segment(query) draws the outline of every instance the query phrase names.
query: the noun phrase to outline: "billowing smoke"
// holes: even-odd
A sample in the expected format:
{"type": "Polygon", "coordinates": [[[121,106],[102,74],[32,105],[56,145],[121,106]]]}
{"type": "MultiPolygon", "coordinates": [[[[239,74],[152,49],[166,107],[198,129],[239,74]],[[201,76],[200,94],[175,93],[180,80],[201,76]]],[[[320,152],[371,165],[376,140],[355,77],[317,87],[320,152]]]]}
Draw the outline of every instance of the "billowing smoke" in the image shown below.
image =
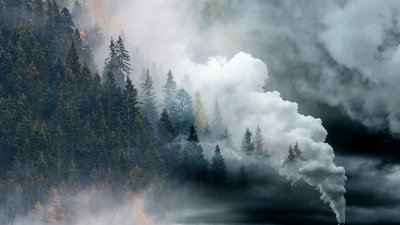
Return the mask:
{"type": "MultiPolygon", "coordinates": [[[[235,146],[239,145],[244,130],[248,127],[253,129],[258,126],[263,130],[267,147],[271,153],[275,165],[280,167],[287,155],[289,145],[298,142],[302,149],[304,158],[294,173],[296,179],[302,179],[320,191],[322,200],[329,203],[340,223],[345,223],[345,213],[344,184],[346,179],[344,168],[336,166],[334,162],[335,155],[331,146],[324,141],[327,135],[320,119],[298,114],[298,104],[283,100],[278,91],[266,92],[262,88],[268,77],[267,66],[263,61],[241,51],[249,38],[257,25],[262,22],[257,10],[255,14],[235,14],[235,6],[223,1],[207,1],[206,8],[203,1],[180,1],[176,0],[120,1],[103,0],[94,4],[102,6],[109,6],[109,10],[97,10],[97,17],[115,21],[111,24],[107,23],[102,29],[105,37],[122,33],[128,44],[133,55],[135,70],[134,76],[144,66],[153,66],[156,85],[161,86],[165,79],[165,75],[170,68],[179,82],[193,94],[198,91],[201,93],[206,109],[210,112],[214,103],[218,99],[223,116],[232,136],[235,146]],[[229,58],[214,55],[226,55],[233,57],[229,58]]],[[[287,30],[270,27],[268,32],[263,34],[268,42],[287,34],[291,38],[295,37],[287,30]]],[[[95,50],[99,66],[106,55],[106,48],[95,50]]],[[[245,12],[262,3],[256,2],[245,8],[245,12]]],[[[97,7],[88,0],[89,7],[97,7]]],[[[273,11],[273,9],[259,8],[263,10],[273,11]]],[[[302,16],[299,10],[296,15],[302,16]]],[[[244,50],[252,50],[245,46],[244,50]]]]}
{"type": "Polygon", "coordinates": [[[248,127],[260,127],[264,132],[267,145],[277,166],[280,166],[287,155],[288,144],[298,142],[302,147],[304,159],[295,171],[283,171],[292,173],[291,179],[303,179],[322,193],[321,199],[330,204],[340,223],[345,223],[345,201],[344,196],[345,190],[344,186],[346,178],[344,168],[336,166],[334,162],[335,156],[332,147],[324,143],[327,133],[321,124],[321,120],[299,114],[297,104],[281,99],[279,92],[264,92],[262,88],[263,82],[268,76],[267,66],[260,60],[253,57],[249,54],[241,52],[229,60],[223,57],[211,57],[206,65],[194,64],[192,68],[187,71],[191,80],[192,90],[201,90],[203,97],[207,102],[212,103],[212,99],[218,99],[224,119],[232,133],[232,138],[237,146],[240,146],[242,132],[248,127]]]}
{"type": "MultiPolygon", "coordinates": [[[[399,102],[398,98],[399,90],[396,85],[399,81],[400,57],[399,53],[400,35],[399,17],[400,3],[397,1],[386,1],[384,5],[376,1],[350,1],[344,7],[334,9],[325,15],[323,22],[327,28],[320,33],[320,38],[335,61],[353,70],[353,74],[359,74],[359,78],[349,80],[351,89],[344,88],[337,91],[345,90],[337,99],[331,94],[325,98],[331,98],[342,104],[349,114],[355,118],[359,119],[367,125],[380,128],[387,127],[393,132],[398,134],[400,131],[400,120],[399,102]]],[[[334,80],[346,79],[347,74],[333,73],[327,69],[323,77],[329,77],[334,80]]]]}
{"type": "Polygon", "coordinates": [[[385,5],[373,0],[361,1],[301,1],[283,0],[285,1],[220,1],[225,13],[225,17],[212,25],[211,34],[224,38],[217,38],[209,44],[206,49],[217,49],[229,54],[233,51],[244,50],[251,52],[258,57],[266,61],[273,72],[272,80],[274,85],[266,86],[270,89],[278,89],[286,96],[290,96],[294,99],[301,98],[323,102],[334,107],[340,107],[350,117],[375,130],[387,130],[396,135],[400,132],[400,118],[397,82],[398,84],[400,31],[399,17],[400,3],[396,1],[385,1],[385,5]],[[221,40],[226,38],[230,39],[224,43],[230,43],[235,40],[236,45],[229,45],[228,49],[221,40]]]}

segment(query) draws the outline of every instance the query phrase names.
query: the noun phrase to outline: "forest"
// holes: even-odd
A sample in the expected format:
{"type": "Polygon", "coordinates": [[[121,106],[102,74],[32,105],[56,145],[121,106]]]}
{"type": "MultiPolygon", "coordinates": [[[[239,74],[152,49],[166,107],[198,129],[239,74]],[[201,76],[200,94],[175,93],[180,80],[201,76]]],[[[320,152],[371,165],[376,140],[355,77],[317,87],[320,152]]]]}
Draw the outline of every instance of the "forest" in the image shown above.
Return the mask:
{"type": "MultiPolygon", "coordinates": [[[[94,62],[91,47],[98,45],[103,37],[96,29],[80,31],[76,21],[85,10],[85,6],[76,1],[71,11],[63,6],[63,1],[49,0],[2,0],[0,6],[0,224],[12,224],[17,215],[40,211],[47,207],[42,217],[53,224],[63,221],[67,210],[63,208],[63,197],[88,188],[97,189],[118,199],[140,192],[155,184],[172,186],[192,183],[217,189],[223,187],[245,188],[249,181],[248,174],[253,170],[243,165],[230,169],[220,148],[228,146],[233,149],[230,132],[224,124],[217,98],[210,120],[205,116],[201,93],[191,94],[177,84],[172,70],[165,74],[162,96],[156,94],[151,71],[146,67],[141,74],[132,74],[132,69],[135,65],[135,57],[126,48],[123,36],[114,37],[109,41],[108,56],[104,61],[104,67],[99,69],[94,62]],[[205,155],[201,142],[214,143],[211,156],[205,155]],[[133,76],[138,78],[139,83],[131,81],[133,76]]],[[[267,159],[269,155],[260,127],[252,127],[243,131],[240,151],[245,155],[253,155],[267,159]]],[[[303,157],[298,143],[289,148],[289,155],[284,165],[293,166],[303,157]]]]}

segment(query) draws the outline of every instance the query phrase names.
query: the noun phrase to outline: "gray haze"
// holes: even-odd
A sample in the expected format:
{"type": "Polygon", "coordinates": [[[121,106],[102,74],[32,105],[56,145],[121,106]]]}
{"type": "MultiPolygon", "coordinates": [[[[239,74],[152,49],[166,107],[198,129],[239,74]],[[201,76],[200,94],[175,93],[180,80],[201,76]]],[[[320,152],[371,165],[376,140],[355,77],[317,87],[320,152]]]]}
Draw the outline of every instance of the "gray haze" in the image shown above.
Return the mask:
{"type": "MultiPolygon", "coordinates": [[[[242,132],[248,127],[254,128],[259,126],[263,131],[276,166],[280,167],[287,154],[288,146],[297,142],[301,145],[306,160],[287,178],[302,179],[321,192],[321,199],[330,205],[340,223],[345,223],[345,201],[343,196],[345,192],[344,184],[346,179],[343,167],[337,167],[334,162],[335,156],[331,147],[325,143],[327,132],[322,126],[321,120],[299,114],[297,104],[282,99],[278,91],[266,92],[262,89],[264,82],[268,77],[267,64],[247,53],[242,52],[248,38],[252,38],[256,28],[263,28],[259,17],[264,11],[258,12],[258,9],[271,10],[253,3],[244,7],[221,1],[156,1],[119,1],[86,2],[91,10],[90,20],[101,25],[103,33],[107,36],[123,35],[134,55],[135,75],[145,66],[152,66],[156,84],[160,88],[167,72],[170,68],[181,85],[192,93],[198,91],[202,94],[206,109],[209,113],[215,100],[219,101],[226,124],[231,132],[235,146],[239,147],[242,132]]],[[[272,34],[271,41],[284,30],[265,27],[271,30],[263,30],[260,32],[272,34]]],[[[106,48],[96,49],[99,66],[106,55],[106,48]]],[[[251,43],[250,47],[258,44],[251,43]]],[[[289,29],[286,34],[290,35],[289,29]]]]}
{"type": "MultiPolygon", "coordinates": [[[[400,2],[392,0],[383,2],[368,0],[308,1],[302,0],[264,1],[260,0],[230,1],[221,0],[197,1],[111,1],[103,0],[91,5],[90,25],[99,24],[105,37],[122,34],[126,40],[134,57],[135,76],[145,67],[149,67],[155,78],[155,83],[159,87],[163,84],[166,72],[171,68],[181,85],[193,93],[200,90],[208,112],[216,98],[221,102],[225,121],[231,131],[236,147],[245,127],[254,128],[259,124],[263,129],[268,147],[274,154],[276,164],[280,164],[285,156],[287,145],[299,140],[306,154],[315,157],[316,165],[323,164],[328,166],[317,172],[329,177],[335,175],[330,179],[341,197],[344,192],[344,171],[333,164],[334,154],[329,145],[323,143],[327,134],[320,121],[299,114],[295,103],[284,101],[280,95],[293,99],[315,100],[342,109],[347,116],[375,130],[387,130],[396,135],[400,132],[400,103],[398,99],[399,61],[400,28],[398,23],[400,2]],[[266,93],[259,89],[265,84],[266,93]],[[241,66],[235,67],[236,62],[241,66]]],[[[321,181],[307,178],[306,174],[315,174],[317,166],[312,168],[302,168],[299,172],[308,183],[321,189],[321,181]]],[[[96,49],[97,64],[101,66],[107,52],[103,43],[104,48],[96,49]]],[[[331,202],[338,197],[331,196],[324,200],[331,202]]],[[[309,162],[303,166],[315,165],[309,162]]],[[[330,190],[332,184],[324,188],[330,190]]]]}

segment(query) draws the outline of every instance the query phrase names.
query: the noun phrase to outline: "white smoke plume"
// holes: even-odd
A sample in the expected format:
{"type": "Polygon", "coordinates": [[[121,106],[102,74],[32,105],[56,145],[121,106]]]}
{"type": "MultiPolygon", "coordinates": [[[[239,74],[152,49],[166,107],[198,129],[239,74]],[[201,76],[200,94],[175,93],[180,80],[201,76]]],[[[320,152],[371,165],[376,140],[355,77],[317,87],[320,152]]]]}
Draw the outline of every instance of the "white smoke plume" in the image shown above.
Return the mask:
{"type": "Polygon", "coordinates": [[[321,124],[321,120],[299,114],[297,104],[281,99],[279,92],[264,92],[262,88],[263,82],[268,76],[267,66],[260,60],[253,57],[249,54],[241,52],[229,60],[223,57],[212,57],[206,65],[196,64],[188,71],[193,90],[200,90],[207,103],[212,104],[212,99],[218,99],[224,119],[231,131],[236,146],[240,146],[241,137],[247,127],[253,128],[260,126],[264,133],[267,146],[271,153],[276,166],[280,166],[287,155],[288,144],[293,144],[297,141],[303,149],[304,159],[295,175],[299,179],[303,179],[322,193],[321,199],[330,204],[340,224],[345,222],[345,201],[344,197],[345,189],[344,185],[346,180],[344,168],[336,166],[334,162],[335,155],[331,146],[325,142],[327,133],[321,124]]]}
{"type": "MultiPolygon", "coordinates": [[[[187,80],[180,84],[193,93],[197,91],[201,92],[206,108],[210,112],[216,99],[218,99],[225,121],[229,128],[234,144],[238,147],[245,128],[253,128],[260,126],[265,136],[267,147],[271,152],[275,164],[280,167],[287,154],[288,145],[298,142],[302,148],[305,160],[296,172],[297,176],[318,189],[321,193],[321,199],[329,204],[335,213],[339,223],[345,223],[345,172],[343,167],[337,167],[334,162],[335,155],[331,146],[324,141],[327,135],[320,119],[302,115],[298,111],[298,104],[281,99],[280,92],[263,92],[264,81],[268,79],[268,71],[265,63],[249,54],[242,52],[235,54],[239,43],[243,43],[241,31],[249,28],[243,28],[224,22],[228,17],[222,10],[223,4],[218,1],[211,1],[211,14],[207,18],[216,24],[214,29],[206,29],[207,21],[204,21],[203,1],[190,1],[168,0],[164,1],[152,0],[143,1],[135,0],[121,0],[117,1],[103,0],[101,1],[87,1],[88,7],[93,10],[92,14],[102,19],[96,22],[102,25],[103,36],[114,36],[122,33],[127,42],[133,57],[135,68],[135,75],[144,66],[152,66],[154,62],[153,72],[156,84],[159,88],[163,83],[168,69],[172,70],[178,81],[187,80]],[[199,53],[211,57],[204,63],[199,62],[199,53]],[[209,56],[227,54],[234,57],[230,59],[218,56],[209,56]]],[[[106,56],[105,43],[104,48],[95,51],[99,66],[106,56]]],[[[252,17],[248,17],[245,24],[251,24],[252,17]]]]}

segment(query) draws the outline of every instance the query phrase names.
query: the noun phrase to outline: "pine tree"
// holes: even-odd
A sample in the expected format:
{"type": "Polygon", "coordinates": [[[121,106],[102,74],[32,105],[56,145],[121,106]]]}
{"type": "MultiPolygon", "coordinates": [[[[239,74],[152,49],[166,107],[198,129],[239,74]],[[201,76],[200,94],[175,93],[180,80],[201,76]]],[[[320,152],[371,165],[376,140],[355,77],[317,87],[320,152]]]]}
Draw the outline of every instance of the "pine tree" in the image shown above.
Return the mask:
{"type": "Polygon", "coordinates": [[[210,175],[211,179],[214,183],[221,184],[225,182],[226,178],[226,168],[225,161],[221,153],[219,146],[217,145],[213,156],[211,160],[210,171],[210,175]]]}
{"type": "Polygon", "coordinates": [[[116,74],[114,73],[118,73],[118,64],[117,60],[118,60],[116,49],[116,46],[114,41],[113,38],[111,38],[109,48],[109,56],[110,57],[106,58],[103,71],[103,81],[107,80],[107,76],[111,73],[116,74]]]}
{"type": "Polygon", "coordinates": [[[123,98],[121,91],[121,90],[117,84],[115,77],[113,73],[109,72],[104,83],[104,87],[103,104],[105,108],[107,124],[109,128],[113,128],[115,127],[117,123],[117,119],[121,112],[121,109],[123,98]]]}
{"type": "Polygon", "coordinates": [[[166,109],[164,109],[161,114],[160,118],[158,122],[158,135],[162,142],[165,143],[171,143],[178,135],[170,120],[169,115],[166,109]]]}
{"type": "Polygon", "coordinates": [[[231,141],[231,136],[229,132],[227,127],[225,127],[223,135],[223,139],[225,143],[226,146],[232,148],[233,146],[232,139],[231,141]]]}
{"type": "Polygon", "coordinates": [[[213,116],[212,114],[211,123],[211,129],[213,133],[213,137],[217,140],[220,140],[224,138],[225,130],[226,127],[225,126],[223,123],[223,118],[218,101],[216,101],[214,107],[213,116]]]}
{"type": "Polygon", "coordinates": [[[73,74],[74,77],[78,77],[80,76],[80,72],[81,66],[79,61],[79,57],[77,52],[76,47],[74,42],[72,42],[69,50],[67,55],[66,62],[67,67],[70,69],[73,74]]]}
{"type": "Polygon", "coordinates": [[[179,89],[176,95],[176,103],[170,113],[171,117],[171,119],[178,132],[182,133],[186,133],[190,127],[190,125],[194,123],[194,119],[193,108],[192,99],[188,92],[182,88],[180,89],[179,89]]]}
{"type": "Polygon", "coordinates": [[[204,156],[202,147],[199,143],[199,141],[195,127],[192,125],[190,129],[186,145],[185,144],[182,160],[182,165],[181,165],[183,176],[198,181],[204,180],[208,178],[208,162],[204,156]]]}
{"type": "Polygon", "coordinates": [[[164,106],[167,110],[170,115],[173,113],[176,106],[176,100],[177,88],[177,84],[174,79],[173,75],[171,71],[169,71],[167,75],[167,78],[166,83],[163,87],[164,97],[164,106]]]}
{"type": "Polygon", "coordinates": [[[194,143],[198,143],[199,141],[198,137],[197,132],[193,124],[192,124],[190,128],[189,135],[187,139],[190,142],[194,143]]]}
{"type": "Polygon", "coordinates": [[[247,127],[242,140],[242,144],[241,148],[244,153],[249,155],[250,154],[254,153],[255,149],[254,142],[252,140],[252,134],[248,128],[247,127]]]}
{"type": "Polygon", "coordinates": [[[179,152],[179,146],[174,142],[178,135],[170,120],[169,115],[165,108],[161,114],[161,115],[157,125],[157,136],[160,143],[158,150],[158,152],[165,165],[167,173],[171,173],[178,167],[179,152]]]}
{"type": "Polygon", "coordinates": [[[292,166],[290,167],[297,166],[299,162],[300,161],[304,159],[304,158],[300,148],[297,142],[296,143],[293,147],[290,145],[287,158],[286,159],[284,163],[284,166],[292,166]]]}
{"type": "Polygon", "coordinates": [[[258,126],[257,125],[256,132],[254,138],[255,153],[259,155],[268,155],[268,154],[265,149],[265,147],[264,138],[260,127],[258,126]]]}
{"type": "Polygon", "coordinates": [[[119,36],[116,45],[116,52],[118,60],[118,65],[121,70],[124,74],[125,76],[129,76],[130,75],[130,71],[132,70],[130,62],[131,59],[128,51],[126,50],[125,45],[121,36],[119,36]]]}
{"type": "Polygon", "coordinates": [[[105,80],[110,72],[114,74],[116,83],[118,87],[123,88],[125,84],[124,79],[125,81],[125,77],[128,77],[130,73],[131,69],[130,61],[130,57],[128,52],[125,48],[125,45],[120,35],[116,44],[111,37],[111,39],[109,47],[109,57],[106,59],[103,74],[103,80],[105,80]]]}
{"type": "Polygon", "coordinates": [[[137,91],[129,77],[127,79],[125,90],[123,91],[124,99],[123,103],[124,107],[124,111],[122,116],[123,124],[125,129],[124,129],[126,133],[125,138],[126,136],[126,141],[123,143],[126,143],[126,148],[129,154],[130,148],[131,150],[131,145],[134,141],[134,135],[133,135],[135,128],[135,122],[138,117],[139,111],[137,97],[137,91]]]}
{"type": "Polygon", "coordinates": [[[141,99],[141,109],[142,115],[146,117],[151,124],[154,129],[156,126],[158,116],[157,107],[157,101],[155,91],[153,85],[153,80],[148,69],[145,70],[143,70],[143,76],[142,78],[143,82],[141,86],[141,95],[140,93],[141,99]]]}
{"type": "Polygon", "coordinates": [[[74,25],[73,21],[72,16],[67,8],[64,7],[61,11],[60,20],[58,26],[59,24],[59,31],[61,31],[63,36],[67,39],[65,40],[71,40],[73,33],[73,29],[74,25]]]}

